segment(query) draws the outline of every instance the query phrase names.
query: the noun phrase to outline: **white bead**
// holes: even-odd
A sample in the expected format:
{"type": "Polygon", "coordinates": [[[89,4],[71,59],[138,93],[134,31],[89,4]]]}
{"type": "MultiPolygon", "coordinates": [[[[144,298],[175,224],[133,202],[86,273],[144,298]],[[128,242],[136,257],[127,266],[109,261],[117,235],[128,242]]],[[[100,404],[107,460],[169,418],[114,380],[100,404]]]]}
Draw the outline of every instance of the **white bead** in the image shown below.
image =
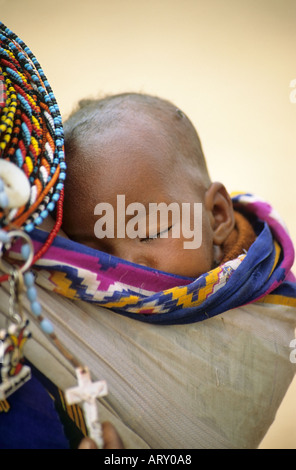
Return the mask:
{"type": "Polygon", "coordinates": [[[28,202],[30,195],[30,184],[28,179],[24,172],[18,167],[13,163],[6,160],[0,159],[0,177],[4,184],[4,191],[8,198],[8,209],[21,207],[28,202]]]}

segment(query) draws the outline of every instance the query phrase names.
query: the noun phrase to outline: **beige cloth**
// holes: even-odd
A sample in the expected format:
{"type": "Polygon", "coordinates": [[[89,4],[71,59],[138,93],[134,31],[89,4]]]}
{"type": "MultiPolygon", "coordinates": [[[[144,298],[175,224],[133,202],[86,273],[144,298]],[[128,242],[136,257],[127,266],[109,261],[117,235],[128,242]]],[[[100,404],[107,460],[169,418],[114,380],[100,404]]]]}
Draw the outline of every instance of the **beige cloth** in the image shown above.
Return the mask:
{"type": "MultiPolygon", "coordinates": [[[[81,301],[73,301],[38,287],[39,300],[42,304],[44,316],[53,321],[59,338],[89,367],[94,379],[106,379],[110,394],[99,401],[101,418],[112,421],[120,433],[126,448],[183,449],[203,448],[216,449],[256,448],[259,444],[274,419],[277,410],[295,373],[296,365],[290,362],[290,342],[295,337],[296,315],[295,308],[257,303],[233,310],[199,323],[176,326],[159,326],[142,323],[81,301]]],[[[75,385],[75,372],[40,331],[31,321],[33,337],[26,345],[25,354],[41,371],[63,389],[75,385]]],[[[4,324],[8,309],[8,287],[3,285],[0,289],[0,303],[1,307],[0,326],[4,324]]]]}

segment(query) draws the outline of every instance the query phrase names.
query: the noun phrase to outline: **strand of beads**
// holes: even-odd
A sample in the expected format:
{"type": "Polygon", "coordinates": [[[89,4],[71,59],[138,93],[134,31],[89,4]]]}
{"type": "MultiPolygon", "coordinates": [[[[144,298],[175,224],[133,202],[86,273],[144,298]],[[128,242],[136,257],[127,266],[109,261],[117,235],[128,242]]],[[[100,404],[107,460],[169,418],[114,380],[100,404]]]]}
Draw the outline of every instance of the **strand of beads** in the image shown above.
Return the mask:
{"type": "Polygon", "coordinates": [[[0,229],[0,266],[3,271],[9,271],[8,276],[12,277],[12,273],[15,274],[15,269],[19,278],[23,278],[26,294],[30,307],[30,311],[33,317],[38,323],[41,329],[50,339],[67,360],[76,368],[82,365],[65,346],[61,343],[56,334],[53,323],[42,314],[42,307],[37,297],[37,289],[35,283],[35,277],[32,271],[29,270],[30,267],[34,258],[33,246],[30,238],[26,232],[19,230],[15,230],[8,232],[0,229]],[[17,238],[23,239],[24,241],[20,248],[20,253],[24,263],[21,267],[10,269],[3,265],[1,257],[1,253],[3,246],[8,250],[17,238]]]}
{"type": "Polygon", "coordinates": [[[35,276],[31,271],[27,271],[24,275],[24,283],[26,287],[26,294],[29,301],[32,314],[36,317],[38,321],[43,332],[47,334],[53,334],[54,330],[52,323],[41,315],[42,311],[41,305],[37,299],[37,290],[35,286],[35,276]]]}
{"type": "Polygon", "coordinates": [[[30,270],[24,274],[24,283],[26,287],[26,294],[29,301],[30,305],[31,312],[35,318],[38,322],[41,329],[50,339],[54,343],[57,348],[70,363],[76,368],[81,366],[80,362],[71,354],[59,340],[55,332],[55,329],[53,323],[42,315],[42,307],[37,298],[37,290],[35,286],[35,278],[34,274],[30,270]]]}
{"type": "MultiPolygon", "coordinates": [[[[80,362],[67,350],[59,340],[55,332],[54,324],[48,319],[42,315],[42,307],[37,297],[37,290],[35,286],[35,276],[31,271],[27,271],[24,275],[24,283],[26,287],[26,295],[30,304],[31,312],[35,318],[38,322],[41,329],[51,340],[67,360],[69,360],[75,368],[81,366],[80,362]]],[[[25,248],[25,252],[22,250],[24,254],[27,250],[25,248]]]]}

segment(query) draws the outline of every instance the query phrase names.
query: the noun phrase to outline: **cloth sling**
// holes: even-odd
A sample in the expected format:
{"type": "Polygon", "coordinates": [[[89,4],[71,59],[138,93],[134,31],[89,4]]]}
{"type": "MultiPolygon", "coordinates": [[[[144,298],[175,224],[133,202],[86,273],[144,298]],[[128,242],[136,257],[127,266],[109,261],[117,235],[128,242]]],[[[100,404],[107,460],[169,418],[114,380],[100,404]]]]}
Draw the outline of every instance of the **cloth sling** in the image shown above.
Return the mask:
{"type": "MultiPolygon", "coordinates": [[[[234,207],[251,218],[256,238],[248,251],[244,250],[237,256],[195,279],[177,276],[134,264],[85,246],[62,237],[56,237],[52,245],[44,256],[36,263],[37,273],[37,283],[48,289],[72,299],[81,299],[111,309],[116,312],[144,322],[167,325],[192,323],[204,320],[230,309],[258,301],[296,306],[296,288],[295,277],[290,270],[294,259],[294,251],[292,242],[282,221],[269,204],[249,194],[239,194],[233,197],[234,207]]],[[[43,243],[48,234],[37,229],[31,234],[37,251],[43,243]]]]}
{"type": "MultiPolygon", "coordinates": [[[[158,316],[170,316],[171,312],[146,314],[129,312],[117,304],[117,310],[101,308],[99,295],[103,303],[117,292],[117,303],[122,291],[124,299],[132,294],[140,302],[152,296],[168,297],[157,290],[162,286],[165,290],[186,289],[197,281],[165,274],[126,263],[62,238],[57,238],[51,252],[38,268],[39,296],[46,316],[54,323],[57,333],[67,347],[78,355],[89,367],[95,379],[104,378],[108,382],[109,396],[99,402],[101,418],[112,421],[121,435],[126,449],[147,448],[256,448],[270,426],[295,372],[295,365],[289,359],[296,321],[295,298],[295,282],[290,270],[293,260],[293,248],[286,231],[267,204],[249,195],[240,195],[233,198],[236,208],[247,214],[246,207],[257,236],[256,240],[247,252],[238,255],[239,261],[216,293],[213,288],[205,303],[213,295],[219,303],[225,302],[220,314],[207,310],[212,316],[200,322],[200,314],[194,323],[174,324],[164,326],[157,324],[158,316]],[[139,272],[146,281],[145,290],[139,288],[139,272]],[[240,274],[232,281],[239,268],[240,274]],[[255,204],[257,215],[251,209],[255,204]],[[99,264],[103,269],[95,271],[99,264]]],[[[32,338],[27,346],[26,357],[60,389],[64,390],[75,383],[75,373],[36,327],[32,329],[32,338]]],[[[9,294],[7,291],[3,300],[3,305],[7,305],[9,294]]],[[[183,310],[180,304],[178,314],[181,319],[183,310]]],[[[173,305],[172,312],[176,312],[179,306],[173,305]]],[[[218,272],[225,273],[219,266],[218,272]]]]}

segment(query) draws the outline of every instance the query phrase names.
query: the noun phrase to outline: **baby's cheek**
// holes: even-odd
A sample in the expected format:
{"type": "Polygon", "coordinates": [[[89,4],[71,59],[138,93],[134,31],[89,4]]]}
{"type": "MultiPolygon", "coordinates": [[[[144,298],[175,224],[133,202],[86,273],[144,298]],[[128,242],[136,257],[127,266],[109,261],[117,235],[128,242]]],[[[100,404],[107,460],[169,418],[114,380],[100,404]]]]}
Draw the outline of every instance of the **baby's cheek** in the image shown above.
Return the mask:
{"type": "Polygon", "coordinates": [[[195,249],[184,249],[182,256],[180,260],[180,269],[182,264],[182,268],[178,274],[182,275],[196,278],[210,270],[212,265],[207,253],[202,247],[195,249]]]}
{"type": "Polygon", "coordinates": [[[158,265],[157,269],[181,276],[191,277],[195,278],[210,270],[212,266],[212,260],[210,247],[203,243],[199,248],[193,249],[184,248],[184,239],[177,239],[175,240],[171,240],[171,243],[164,247],[158,257],[158,265]]]}

